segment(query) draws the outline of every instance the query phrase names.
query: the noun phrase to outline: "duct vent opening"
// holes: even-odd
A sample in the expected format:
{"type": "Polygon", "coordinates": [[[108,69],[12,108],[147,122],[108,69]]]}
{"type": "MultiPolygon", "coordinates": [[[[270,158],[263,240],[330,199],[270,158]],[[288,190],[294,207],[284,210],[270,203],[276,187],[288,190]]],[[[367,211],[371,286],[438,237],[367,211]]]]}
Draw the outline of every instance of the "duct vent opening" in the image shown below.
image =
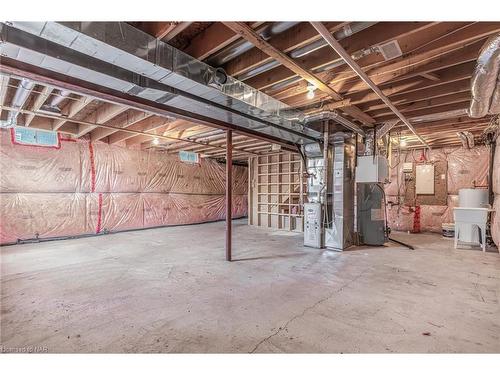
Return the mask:
{"type": "Polygon", "coordinates": [[[397,40],[395,40],[379,45],[378,48],[381,53],[386,61],[389,60],[402,56],[402,52],[398,43],[397,40]]]}

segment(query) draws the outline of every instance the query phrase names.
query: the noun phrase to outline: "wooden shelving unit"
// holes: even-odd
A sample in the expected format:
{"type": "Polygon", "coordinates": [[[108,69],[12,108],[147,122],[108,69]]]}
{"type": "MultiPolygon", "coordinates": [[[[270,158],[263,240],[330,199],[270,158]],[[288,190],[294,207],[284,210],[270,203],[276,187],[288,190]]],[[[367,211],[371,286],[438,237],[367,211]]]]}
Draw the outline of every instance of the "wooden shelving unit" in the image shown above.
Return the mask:
{"type": "Polygon", "coordinates": [[[287,152],[277,152],[251,158],[249,165],[250,182],[249,197],[249,224],[263,227],[280,229],[292,231],[303,231],[303,214],[302,209],[305,195],[306,181],[302,178],[303,172],[303,163],[299,154],[287,152]]]}

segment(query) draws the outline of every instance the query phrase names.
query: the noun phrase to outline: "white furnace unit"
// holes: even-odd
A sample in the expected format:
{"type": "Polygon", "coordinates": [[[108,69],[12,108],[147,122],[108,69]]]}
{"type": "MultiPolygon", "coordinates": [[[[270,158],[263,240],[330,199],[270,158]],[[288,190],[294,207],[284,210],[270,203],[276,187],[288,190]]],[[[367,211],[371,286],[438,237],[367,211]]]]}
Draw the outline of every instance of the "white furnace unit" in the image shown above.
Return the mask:
{"type": "Polygon", "coordinates": [[[322,207],[321,203],[304,203],[304,215],[305,219],[304,226],[304,245],[309,247],[322,248],[323,246],[323,241],[322,214],[322,207]]]}

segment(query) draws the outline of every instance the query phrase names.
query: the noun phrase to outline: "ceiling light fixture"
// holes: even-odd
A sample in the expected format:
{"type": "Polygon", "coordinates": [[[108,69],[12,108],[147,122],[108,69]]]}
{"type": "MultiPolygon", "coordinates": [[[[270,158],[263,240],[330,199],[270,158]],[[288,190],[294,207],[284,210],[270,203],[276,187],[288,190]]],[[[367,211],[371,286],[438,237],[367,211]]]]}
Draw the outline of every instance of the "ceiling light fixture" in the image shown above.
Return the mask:
{"type": "Polygon", "coordinates": [[[407,145],[407,143],[405,139],[401,139],[400,143],[400,147],[406,147],[407,145]]]}
{"type": "Polygon", "coordinates": [[[159,145],[159,139],[158,138],[154,138],[152,142],[154,146],[155,145],[159,145]]]}
{"type": "Polygon", "coordinates": [[[307,87],[307,98],[309,99],[313,99],[315,97],[315,93],[316,87],[315,85],[309,83],[307,87]]]}

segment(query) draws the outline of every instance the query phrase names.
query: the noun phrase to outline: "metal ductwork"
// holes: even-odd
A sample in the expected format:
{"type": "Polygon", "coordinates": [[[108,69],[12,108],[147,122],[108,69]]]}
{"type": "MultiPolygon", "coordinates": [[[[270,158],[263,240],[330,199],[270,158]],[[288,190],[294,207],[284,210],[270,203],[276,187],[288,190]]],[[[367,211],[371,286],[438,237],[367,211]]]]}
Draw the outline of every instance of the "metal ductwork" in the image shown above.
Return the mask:
{"type": "MultiPolygon", "coordinates": [[[[21,110],[26,102],[34,86],[34,82],[26,79],[21,79],[12,100],[11,107],[21,110]]],[[[6,121],[1,121],[1,128],[11,128],[17,126],[17,120],[19,113],[18,111],[14,111],[10,110],[8,114],[6,121]]]]}
{"type": "MultiPolygon", "coordinates": [[[[377,23],[378,22],[352,22],[333,34],[337,40],[342,40],[367,28],[377,23]]],[[[309,54],[327,45],[323,38],[318,40],[304,46],[291,51],[289,54],[290,58],[296,59],[309,54]]],[[[238,79],[245,80],[270,70],[281,64],[277,61],[273,60],[266,63],[237,76],[238,79]]],[[[330,69],[332,64],[314,70],[313,72],[318,72],[330,69]]],[[[368,50],[359,51],[355,54],[359,57],[366,56],[366,52],[372,49],[366,49],[368,50]]],[[[284,87],[296,82],[298,79],[290,80],[286,80],[287,84],[283,85],[285,81],[280,82],[284,87]]],[[[344,63],[342,61],[339,65],[336,61],[338,67],[344,63]]]]}
{"type": "Polygon", "coordinates": [[[59,90],[58,94],[54,94],[48,102],[39,109],[44,112],[55,113],[60,113],[61,109],[60,104],[66,99],[70,97],[71,93],[70,91],[64,90],[59,90]]]}
{"type": "MultiPolygon", "coordinates": [[[[468,110],[464,108],[462,109],[452,110],[443,112],[425,115],[413,117],[407,120],[412,124],[416,124],[436,121],[463,116],[468,116],[468,110]]],[[[392,129],[396,127],[405,127],[405,124],[401,124],[399,119],[387,121],[377,132],[377,139],[381,139],[385,135],[392,129]]]]}
{"type": "Polygon", "coordinates": [[[321,139],[321,134],[313,129],[304,128],[302,124],[292,120],[300,116],[300,112],[292,110],[289,106],[231,77],[226,76],[221,70],[212,67],[137,29],[126,23],[118,22],[13,22],[0,24],[0,54],[8,59],[31,65],[48,72],[59,74],[131,96],[154,103],[151,107],[170,112],[169,114],[202,119],[207,122],[228,124],[234,128],[269,136],[289,143],[300,144],[321,139]]]}
{"type": "Polygon", "coordinates": [[[365,132],[359,126],[342,116],[336,111],[322,111],[310,113],[305,115],[304,120],[303,120],[305,124],[318,121],[332,120],[342,125],[352,131],[359,134],[365,138],[365,132]]]}
{"type": "Polygon", "coordinates": [[[496,114],[500,113],[500,82],[499,78],[500,60],[500,34],[489,38],[481,50],[471,80],[471,87],[472,97],[469,112],[470,117],[479,118],[486,116],[488,114],[496,114]]]}
{"type": "MultiPolygon", "coordinates": [[[[254,47],[253,44],[243,39],[239,39],[207,59],[207,63],[213,66],[221,66],[226,63],[254,47]]],[[[276,23],[261,26],[256,29],[256,32],[265,40],[269,40],[273,36],[289,29],[299,23],[297,22],[274,22],[276,23]]]]}
{"type": "MultiPolygon", "coordinates": [[[[340,30],[339,30],[332,34],[337,41],[341,40],[368,28],[376,24],[378,22],[351,22],[340,30]]],[[[304,56],[328,45],[322,37],[316,41],[295,50],[290,53],[290,57],[295,58],[299,58],[304,56]]]]}
{"type": "MultiPolygon", "coordinates": [[[[301,76],[295,76],[279,82],[267,88],[270,91],[274,91],[283,89],[302,80],[301,76]]],[[[319,67],[312,70],[313,73],[321,73],[335,68],[344,65],[346,62],[340,58],[328,64],[319,67]]],[[[364,49],[355,52],[350,56],[356,61],[370,54],[378,51],[378,47],[371,47],[364,49]]],[[[271,68],[259,70],[261,67],[259,67],[254,69],[259,71],[255,75],[259,74],[271,68]]],[[[250,76],[242,75],[237,77],[240,79],[250,78],[250,76]]],[[[262,66],[267,66],[267,64],[262,66]]],[[[273,67],[277,65],[276,63],[273,67]]]]}
{"type": "Polygon", "coordinates": [[[463,116],[468,115],[468,111],[464,108],[465,109],[460,109],[443,112],[425,115],[409,118],[408,120],[412,123],[429,122],[443,120],[450,118],[463,116]]]}
{"type": "Polygon", "coordinates": [[[64,100],[69,97],[71,93],[69,91],[65,90],[60,90],[58,94],[53,96],[51,100],[49,101],[48,105],[51,107],[55,107],[59,108],[60,103],[64,100]]]}
{"type": "Polygon", "coordinates": [[[352,134],[347,134],[340,132],[333,135],[333,161],[330,165],[333,173],[329,173],[329,183],[330,187],[327,193],[327,213],[330,197],[331,195],[331,210],[326,217],[325,228],[325,247],[339,250],[343,250],[354,244],[354,230],[355,184],[355,166],[356,162],[355,145],[355,139],[352,134]]]}
{"type": "MultiPolygon", "coordinates": [[[[462,109],[452,110],[443,112],[425,115],[413,117],[408,119],[412,124],[422,123],[435,121],[444,120],[451,118],[463,116],[468,116],[468,110],[464,108],[462,109]]],[[[394,119],[386,122],[377,132],[377,139],[381,139],[385,135],[392,129],[395,127],[405,127],[406,125],[400,123],[400,119],[394,119]]]]}
{"type": "MultiPolygon", "coordinates": [[[[378,47],[371,47],[356,51],[350,56],[356,61],[375,52],[376,52],[380,51],[378,47]]],[[[320,67],[313,70],[314,73],[319,73],[330,70],[336,68],[345,64],[345,61],[340,58],[326,65],[320,67]]]]}

